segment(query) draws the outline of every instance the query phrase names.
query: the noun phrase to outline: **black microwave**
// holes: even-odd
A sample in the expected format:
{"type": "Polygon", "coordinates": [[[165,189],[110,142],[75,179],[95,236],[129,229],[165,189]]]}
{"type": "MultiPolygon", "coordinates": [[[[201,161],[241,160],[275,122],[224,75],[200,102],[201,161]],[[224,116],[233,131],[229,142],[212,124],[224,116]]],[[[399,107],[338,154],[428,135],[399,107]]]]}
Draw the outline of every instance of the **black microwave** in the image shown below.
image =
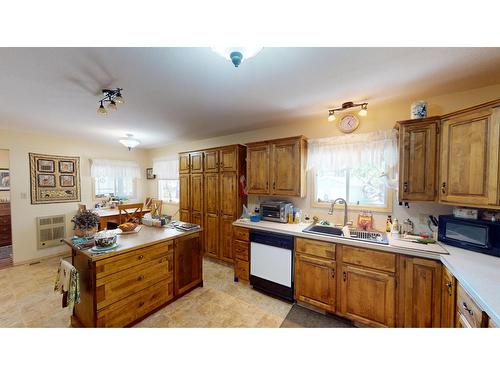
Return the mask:
{"type": "Polygon", "coordinates": [[[500,222],[475,219],[467,219],[457,218],[452,215],[439,215],[438,236],[438,240],[444,243],[454,246],[494,256],[500,257],[500,222]]]}

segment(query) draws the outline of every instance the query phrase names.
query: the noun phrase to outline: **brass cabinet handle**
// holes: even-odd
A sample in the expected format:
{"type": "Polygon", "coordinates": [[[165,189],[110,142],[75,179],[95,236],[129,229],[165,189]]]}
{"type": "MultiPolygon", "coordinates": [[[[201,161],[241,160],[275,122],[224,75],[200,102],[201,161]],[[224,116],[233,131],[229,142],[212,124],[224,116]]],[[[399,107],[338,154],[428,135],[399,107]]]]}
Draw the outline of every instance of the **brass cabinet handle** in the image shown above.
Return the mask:
{"type": "Polygon", "coordinates": [[[447,289],[448,287],[449,296],[453,295],[452,294],[452,289],[453,285],[451,281],[447,283],[446,282],[447,289]]]}
{"type": "Polygon", "coordinates": [[[345,282],[347,279],[347,275],[345,271],[343,273],[343,281],[345,282]]]}
{"type": "Polygon", "coordinates": [[[139,255],[138,258],[138,260],[141,260],[145,257],[143,255],[139,255]]]}
{"type": "Polygon", "coordinates": [[[273,183],[273,190],[275,190],[275,185],[276,185],[274,181],[273,183]]]}
{"type": "Polygon", "coordinates": [[[140,307],[144,306],[144,302],[142,300],[139,304],[139,308],[140,307]]]}
{"type": "Polygon", "coordinates": [[[137,280],[140,281],[144,280],[144,276],[142,275],[138,277],[137,280]]]}
{"type": "Polygon", "coordinates": [[[469,314],[469,315],[473,316],[473,311],[467,306],[466,302],[463,302],[463,305],[462,305],[465,311],[466,310],[469,314]]]}
{"type": "Polygon", "coordinates": [[[446,182],[443,182],[441,187],[441,191],[444,195],[446,192],[446,182]]]}
{"type": "Polygon", "coordinates": [[[332,268],[331,273],[332,278],[335,278],[335,269],[333,269],[332,268]]]}
{"type": "Polygon", "coordinates": [[[403,191],[406,192],[408,191],[408,182],[404,182],[403,187],[403,191]]]}

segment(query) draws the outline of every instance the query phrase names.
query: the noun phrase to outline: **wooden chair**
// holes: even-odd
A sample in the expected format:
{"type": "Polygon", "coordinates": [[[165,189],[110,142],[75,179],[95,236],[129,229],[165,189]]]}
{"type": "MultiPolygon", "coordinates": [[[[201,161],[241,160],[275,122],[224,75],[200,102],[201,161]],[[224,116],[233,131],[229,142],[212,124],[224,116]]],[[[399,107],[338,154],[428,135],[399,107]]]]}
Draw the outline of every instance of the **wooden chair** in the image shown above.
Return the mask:
{"type": "Polygon", "coordinates": [[[160,216],[162,211],[162,200],[156,199],[152,199],[152,201],[149,207],[151,210],[151,215],[154,216],[160,216]]]}
{"type": "Polygon", "coordinates": [[[145,201],[144,208],[148,209],[150,208],[153,201],[153,198],[147,197],[145,201]]]}
{"type": "Polygon", "coordinates": [[[131,222],[140,223],[140,219],[142,218],[142,211],[144,204],[142,203],[135,204],[126,204],[118,205],[119,215],[119,223],[122,224],[126,222],[131,222]]]}

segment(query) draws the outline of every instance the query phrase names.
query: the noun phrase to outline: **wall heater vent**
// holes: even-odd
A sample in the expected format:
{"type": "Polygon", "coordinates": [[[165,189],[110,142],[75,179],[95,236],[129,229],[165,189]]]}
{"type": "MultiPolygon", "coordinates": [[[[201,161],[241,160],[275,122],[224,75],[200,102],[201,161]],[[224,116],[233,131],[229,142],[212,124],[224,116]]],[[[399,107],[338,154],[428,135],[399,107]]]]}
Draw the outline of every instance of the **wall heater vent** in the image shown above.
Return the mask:
{"type": "Polygon", "coordinates": [[[61,245],[61,241],[66,235],[66,219],[65,215],[56,215],[58,216],[37,217],[37,229],[38,249],[42,249],[50,247],[61,245]]]}

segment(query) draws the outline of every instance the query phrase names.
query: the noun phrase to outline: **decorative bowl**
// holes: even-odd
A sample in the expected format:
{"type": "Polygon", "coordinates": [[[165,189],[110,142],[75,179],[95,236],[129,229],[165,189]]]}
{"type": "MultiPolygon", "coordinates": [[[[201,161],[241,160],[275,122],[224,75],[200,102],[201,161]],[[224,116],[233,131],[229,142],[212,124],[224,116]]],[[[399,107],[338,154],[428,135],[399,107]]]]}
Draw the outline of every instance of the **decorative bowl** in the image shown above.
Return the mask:
{"type": "Polygon", "coordinates": [[[103,232],[98,232],[94,238],[95,242],[96,247],[106,248],[112,246],[116,243],[117,239],[117,234],[112,231],[101,231],[103,232]]]}
{"type": "Polygon", "coordinates": [[[129,232],[135,230],[138,225],[137,223],[125,223],[118,226],[122,231],[123,232],[129,232]]]}

